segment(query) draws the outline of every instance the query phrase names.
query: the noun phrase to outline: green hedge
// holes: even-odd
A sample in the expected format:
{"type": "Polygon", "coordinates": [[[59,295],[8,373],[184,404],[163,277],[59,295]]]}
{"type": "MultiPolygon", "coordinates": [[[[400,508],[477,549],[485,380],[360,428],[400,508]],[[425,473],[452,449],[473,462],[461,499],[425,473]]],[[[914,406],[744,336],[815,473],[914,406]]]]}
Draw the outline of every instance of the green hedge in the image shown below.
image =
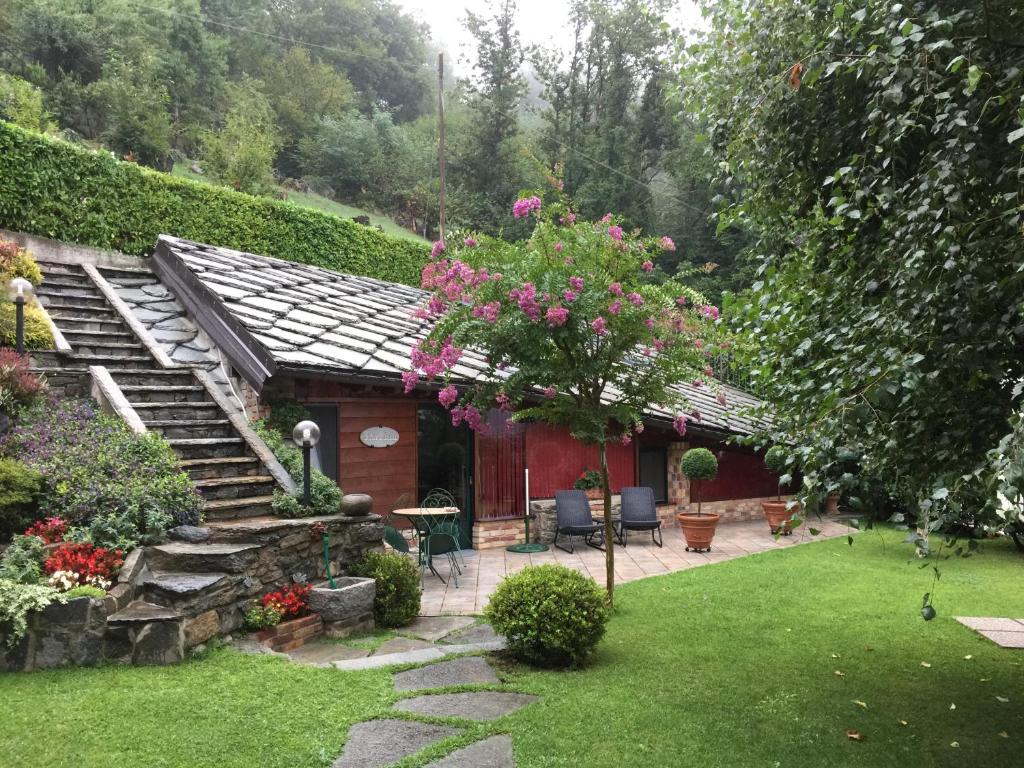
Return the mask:
{"type": "Polygon", "coordinates": [[[159,233],[416,286],[427,255],[426,246],[393,237],[343,218],[280,201],[265,199],[163,174],[65,142],[24,130],[0,120],[0,227],[80,244],[138,255],[151,253],[159,233]]]}

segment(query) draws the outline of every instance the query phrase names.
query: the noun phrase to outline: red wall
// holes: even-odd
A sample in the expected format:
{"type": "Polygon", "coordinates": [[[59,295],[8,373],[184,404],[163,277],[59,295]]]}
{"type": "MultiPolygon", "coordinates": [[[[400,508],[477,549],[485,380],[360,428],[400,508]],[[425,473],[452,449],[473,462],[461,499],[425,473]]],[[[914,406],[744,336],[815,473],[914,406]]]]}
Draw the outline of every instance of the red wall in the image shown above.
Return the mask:
{"type": "MultiPolygon", "coordinates": [[[[599,470],[598,450],[596,445],[587,446],[572,438],[567,429],[534,423],[527,427],[526,453],[530,479],[530,498],[551,498],[557,490],[570,490],[582,471],[589,469],[599,470]]],[[[613,493],[618,493],[623,486],[632,486],[635,481],[635,453],[633,445],[625,446],[617,442],[608,444],[608,457],[609,475],[613,493]]]]}
{"type": "Polygon", "coordinates": [[[720,463],[717,477],[711,481],[702,481],[700,489],[700,497],[702,501],[719,501],[763,497],[775,495],[778,487],[776,476],[767,470],[760,454],[723,447],[721,443],[708,443],[704,445],[714,452],[720,463]]]}

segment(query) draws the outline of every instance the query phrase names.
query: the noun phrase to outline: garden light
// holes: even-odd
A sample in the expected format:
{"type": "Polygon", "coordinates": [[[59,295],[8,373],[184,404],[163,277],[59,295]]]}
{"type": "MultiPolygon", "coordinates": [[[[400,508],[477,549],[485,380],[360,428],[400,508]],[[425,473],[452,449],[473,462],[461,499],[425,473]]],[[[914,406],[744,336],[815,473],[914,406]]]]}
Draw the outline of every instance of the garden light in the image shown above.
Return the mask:
{"type": "Polygon", "coordinates": [[[23,277],[16,277],[8,284],[8,297],[16,304],[16,349],[19,354],[24,354],[24,311],[25,303],[31,298],[33,289],[32,283],[23,277]]]}
{"type": "Polygon", "coordinates": [[[305,420],[298,423],[293,430],[292,437],[294,442],[303,452],[303,502],[306,507],[310,506],[310,492],[311,472],[310,461],[311,451],[319,442],[321,435],[320,430],[316,423],[310,420],[305,420]]]}

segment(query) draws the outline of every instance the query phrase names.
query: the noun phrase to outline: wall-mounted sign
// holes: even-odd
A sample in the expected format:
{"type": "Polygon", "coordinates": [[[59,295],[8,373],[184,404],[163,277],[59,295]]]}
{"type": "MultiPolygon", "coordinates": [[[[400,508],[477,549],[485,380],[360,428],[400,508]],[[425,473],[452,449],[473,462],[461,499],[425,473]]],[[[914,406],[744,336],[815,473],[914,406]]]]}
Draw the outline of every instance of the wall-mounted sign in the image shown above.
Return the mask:
{"type": "Polygon", "coordinates": [[[374,448],[385,448],[395,445],[399,440],[399,435],[398,431],[390,427],[382,426],[375,426],[363,430],[360,434],[360,440],[364,445],[374,448]]]}

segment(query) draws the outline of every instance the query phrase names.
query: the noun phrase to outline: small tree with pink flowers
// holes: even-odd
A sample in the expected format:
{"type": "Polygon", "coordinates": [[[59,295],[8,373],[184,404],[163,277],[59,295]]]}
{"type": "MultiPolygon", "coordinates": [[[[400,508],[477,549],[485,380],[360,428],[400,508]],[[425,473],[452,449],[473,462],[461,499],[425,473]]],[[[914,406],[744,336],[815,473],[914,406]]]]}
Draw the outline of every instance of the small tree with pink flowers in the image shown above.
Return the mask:
{"type": "Polygon", "coordinates": [[[575,438],[598,447],[603,491],[608,600],[614,599],[614,547],[606,446],[612,440],[628,443],[643,429],[643,418],[653,407],[665,413],[681,436],[689,419],[700,419],[678,385],[684,383],[715,388],[709,361],[719,344],[718,310],[675,279],[657,283],[649,276],[659,252],[676,248],[669,238],[642,238],[623,230],[611,213],[595,223],[580,221],[563,202],[547,205],[535,196],[515,202],[513,217],[536,219],[530,239],[514,244],[495,239],[470,237],[455,248],[437,242],[423,273],[423,286],[433,294],[419,315],[432,321],[432,332],[412,350],[411,369],[402,376],[408,393],[424,379],[442,383],[438,398],[456,425],[465,421],[474,430],[488,429],[487,411],[498,408],[515,421],[534,420],[567,427],[575,438]],[[460,379],[453,371],[467,347],[484,359],[486,370],[476,382],[460,379]]]}

